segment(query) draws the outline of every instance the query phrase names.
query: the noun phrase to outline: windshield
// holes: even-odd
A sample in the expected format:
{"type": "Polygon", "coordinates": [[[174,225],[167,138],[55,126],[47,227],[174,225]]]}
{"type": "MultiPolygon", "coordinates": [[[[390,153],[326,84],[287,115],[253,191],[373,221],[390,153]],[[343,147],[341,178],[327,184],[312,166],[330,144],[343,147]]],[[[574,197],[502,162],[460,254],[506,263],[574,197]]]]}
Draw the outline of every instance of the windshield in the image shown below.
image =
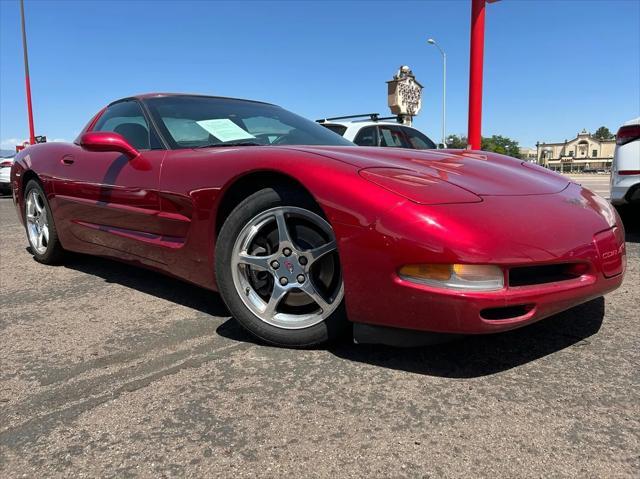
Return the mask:
{"type": "Polygon", "coordinates": [[[159,128],[173,148],[191,148],[240,144],[245,145],[332,145],[353,146],[352,143],[318,124],[273,105],[241,100],[222,98],[190,96],[168,96],[147,99],[146,103],[159,128]]]}

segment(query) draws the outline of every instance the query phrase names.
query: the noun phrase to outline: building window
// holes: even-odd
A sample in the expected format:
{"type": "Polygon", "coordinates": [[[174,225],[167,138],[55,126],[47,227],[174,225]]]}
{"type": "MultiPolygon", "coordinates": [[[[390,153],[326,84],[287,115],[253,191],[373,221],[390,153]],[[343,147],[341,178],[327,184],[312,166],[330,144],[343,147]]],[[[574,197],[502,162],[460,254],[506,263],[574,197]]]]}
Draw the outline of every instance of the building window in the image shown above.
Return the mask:
{"type": "Polygon", "coordinates": [[[593,149],[595,150],[592,150],[592,157],[597,157],[597,150],[593,149]]]}
{"type": "Polygon", "coordinates": [[[569,156],[572,157],[574,156],[574,151],[572,150],[570,151],[569,152],[569,156]]]}

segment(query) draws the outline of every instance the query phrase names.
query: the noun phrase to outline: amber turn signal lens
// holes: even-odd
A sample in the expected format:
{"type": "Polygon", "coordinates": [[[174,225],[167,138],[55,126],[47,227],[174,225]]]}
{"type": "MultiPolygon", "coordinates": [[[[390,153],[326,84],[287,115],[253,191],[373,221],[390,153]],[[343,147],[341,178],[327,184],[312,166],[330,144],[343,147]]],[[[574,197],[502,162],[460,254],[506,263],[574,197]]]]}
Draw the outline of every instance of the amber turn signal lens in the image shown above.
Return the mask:
{"type": "Polygon", "coordinates": [[[452,265],[444,264],[416,264],[414,265],[407,265],[402,267],[399,272],[401,276],[427,280],[445,281],[451,278],[452,265]]]}
{"type": "Polygon", "coordinates": [[[492,279],[496,277],[502,276],[502,271],[499,267],[492,265],[480,265],[456,264],[452,266],[455,273],[460,279],[471,281],[483,281],[487,279],[492,279]]]}
{"type": "Polygon", "coordinates": [[[447,264],[413,264],[401,267],[398,273],[401,278],[414,282],[442,288],[475,291],[493,291],[502,289],[504,285],[504,273],[500,267],[493,265],[447,264]]]}

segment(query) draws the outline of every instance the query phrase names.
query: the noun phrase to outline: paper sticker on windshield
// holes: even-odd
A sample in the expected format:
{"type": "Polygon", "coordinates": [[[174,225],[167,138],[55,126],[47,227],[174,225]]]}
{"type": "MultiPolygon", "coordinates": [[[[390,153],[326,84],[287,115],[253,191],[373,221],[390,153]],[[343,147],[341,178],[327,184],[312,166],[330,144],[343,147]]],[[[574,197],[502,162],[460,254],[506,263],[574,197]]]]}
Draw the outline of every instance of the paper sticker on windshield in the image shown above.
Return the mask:
{"type": "Polygon", "coordinates": [[[254,139],[255,137],[248,132],[237,125],[232,121],[228,119],[212,119],[208,120],[197,121],[196,123],[216,138],[223,142],[235,141],[249,139],[254,139]]]}

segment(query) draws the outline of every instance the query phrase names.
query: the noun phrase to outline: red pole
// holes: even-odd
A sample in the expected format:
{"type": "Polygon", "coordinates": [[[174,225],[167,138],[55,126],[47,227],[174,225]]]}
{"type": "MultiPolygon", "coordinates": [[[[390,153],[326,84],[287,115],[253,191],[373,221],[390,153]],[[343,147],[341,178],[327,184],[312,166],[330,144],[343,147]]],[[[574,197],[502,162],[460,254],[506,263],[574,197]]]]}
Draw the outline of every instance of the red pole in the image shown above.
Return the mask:
{"type": "Polygon", "coordinates": [[[24,0],[20,0],[22,28],[23,51],[25,72],[25,81],[27,102],[30,138],[30,144],[35,144],[35,132],[33,118],[32,104],[29,71],[25,24],[24,7],[24,0]]]}
{"type": "Polygon", "coordinates": [[[469,104],[468,127],[468,144],[471,149],[481,149],[482,95],[483,71],[484,34],[485,14],[485,0],[472,0],[470,52],[469,104]]]}

